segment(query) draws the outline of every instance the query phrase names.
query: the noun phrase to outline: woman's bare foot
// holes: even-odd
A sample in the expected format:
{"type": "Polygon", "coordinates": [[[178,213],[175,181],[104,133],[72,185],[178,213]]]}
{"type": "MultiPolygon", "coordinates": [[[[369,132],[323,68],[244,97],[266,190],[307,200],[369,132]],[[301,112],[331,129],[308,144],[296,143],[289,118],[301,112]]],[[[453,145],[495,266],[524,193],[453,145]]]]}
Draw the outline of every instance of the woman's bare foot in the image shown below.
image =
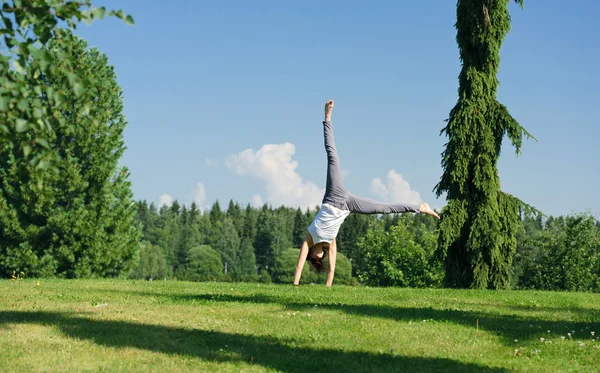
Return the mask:
{"type": "Polygon", "coordinates": [[[430,215],[435,217],[438,219],[440,219],[439,215],[427,204],[429,203],[424,203],[420,205],[420,213],[422,213],[430,215]]]}
{"type": "Polygon", "coordinates": [[[325,105],[325,121],[329,121],[331,120],[331,116],[334,105],[334,101],[332,100],[328,100],[325,105]]]}

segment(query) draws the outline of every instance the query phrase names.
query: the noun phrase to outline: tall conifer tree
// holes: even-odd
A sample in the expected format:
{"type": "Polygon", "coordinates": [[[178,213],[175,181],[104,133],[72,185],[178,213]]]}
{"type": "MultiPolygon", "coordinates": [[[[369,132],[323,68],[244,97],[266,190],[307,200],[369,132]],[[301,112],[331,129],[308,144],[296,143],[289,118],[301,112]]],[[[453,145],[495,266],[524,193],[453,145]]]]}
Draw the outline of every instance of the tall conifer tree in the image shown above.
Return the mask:
{"type": "MultiPolygon", "coordinates": [[[[516,198],[501,191],[497,167],[503,138],[506,134],[519,155],[523,136],[532,137],[510,114],[507,108],[497,101],[498,80],[497,75],[500,63],[500,49],[504,38],[509,31],[511,22],[508,7],[510,0],[459,0],[457,6],[456,38],[459,48],[462,67],[459,77],[458,102],[450,113],[447,125],[442,131],[449,139],[442,157],[443,174],[435,190],[438,197],[446,192],[448,203],[441,216],[438,252],[444,261],[446,271],[445,286],[468,288],[506,288],[509,284],[511,266],[516,247],[516,234],[521,225],[520,210],[529,207],[516,198]]],[[[523,6],[523,0],[515,0],[519,5],[523,6]]]]}

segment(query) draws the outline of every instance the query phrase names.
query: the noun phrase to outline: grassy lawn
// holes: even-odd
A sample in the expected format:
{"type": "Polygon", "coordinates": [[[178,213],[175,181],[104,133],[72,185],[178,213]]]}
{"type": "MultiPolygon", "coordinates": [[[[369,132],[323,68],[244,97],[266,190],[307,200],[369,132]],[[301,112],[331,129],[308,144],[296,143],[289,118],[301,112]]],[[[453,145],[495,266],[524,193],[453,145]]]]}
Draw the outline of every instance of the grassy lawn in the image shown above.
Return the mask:
{"type": "Polygon", "coordinates": [[[27,280],[20,281],[0,281],[0,372],[90,371],[163,372],[167,371],[224,372],[436,372],[600,372],[600,294],[511,291],[507,292],[384,288],[304,286],[297,289],[284,285],[86,280],[27,280]]]}

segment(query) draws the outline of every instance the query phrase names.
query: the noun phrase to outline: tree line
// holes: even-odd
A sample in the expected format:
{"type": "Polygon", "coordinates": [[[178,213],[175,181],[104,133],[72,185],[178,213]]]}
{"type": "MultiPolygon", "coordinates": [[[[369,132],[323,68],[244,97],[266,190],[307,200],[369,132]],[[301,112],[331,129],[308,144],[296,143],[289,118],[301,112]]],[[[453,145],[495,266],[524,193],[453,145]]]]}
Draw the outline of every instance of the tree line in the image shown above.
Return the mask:
{"type": "MultiPolygon", "coordinates": [[[[291,283],[301,244],[318,209],[301,210],[282,206],[274,208],[266,204],[259,208],[241,205],[230,200],[226,209],[222,209],[218,200],[209,210],[202,212],[193,202],[189,207],[175,202],[170,206],[157,207],[144,201],[137,201],[137,220],[142,228],[142,247],[139,264],[130,277],[138,279],[171,279],[195,281],[251,281],[291,283]]],[[[341,259],[336,272],[336,283],[375,286],[442,287],[445,274],[442,255],[436,250],[440,232],[435,220],[429,216],[418,214],[388,215],[383,216],[351,214],[342,226],[337,239],[341,259]]],[[[585,291],[600,291],[600,222],[589,214],[575,214],[566,216],[544,218],[540,215],[522,216],[522,228],[517,232],[516,255],[510,265],[510,285],[506,288],[585,291]]],[[[306,283],[324,283],[325,277],[316,273],[307,264],[302,280],[306,283]]]]}

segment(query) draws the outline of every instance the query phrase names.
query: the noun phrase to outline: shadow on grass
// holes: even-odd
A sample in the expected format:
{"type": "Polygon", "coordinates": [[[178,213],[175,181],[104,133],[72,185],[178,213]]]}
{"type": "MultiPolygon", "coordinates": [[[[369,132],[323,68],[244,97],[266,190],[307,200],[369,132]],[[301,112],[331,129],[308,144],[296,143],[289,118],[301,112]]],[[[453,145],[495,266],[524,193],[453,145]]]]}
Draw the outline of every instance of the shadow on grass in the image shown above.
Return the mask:
{"type": "Polygon", "coordinates": [[[266,337],[169,327],[165,326],[141,324],[121,321],[95,320],[66,313],[36,312],[0,311],[0,324],[36,324],[54,326],[67,336],[75,339],[90,340],[99,345],[111,347],[130,347],[162,353],[183,355],[218,362],[245,362],[280,371],[293,373],[308,372],[440,372],[493,373],[506,371],[503,369],[486,367],[439,358],[402,357],[389,354],[375,354],[353,351],[348,352],[332,349],[314,349],[294,346],[294,341],[266,337]]]}
{"type": "MultiPolygon", "coordinates": [[[[368,317],[386,318],[398,321],[406,321],[421,322],[425,320],[430,320],[446,322],[468,326],[475,328],[477,324],[480,329],[493,333],[501,337],[506,345],[514,346],[514,339],[525,341],[534,339],[565,336],[574,329],[578,338],[590,337],[590,331],[600,331],[600,313],[595,310],[585,309],[568,309],[550,308],[551,313],[558,310],[574,312],[587,321],[546,320],[533,316],[516,315],[507,313],[515,313],[502,307],[498,313],[493,313],[481,311],[470,311],[446,309],[399,307],[394,307],[375,305],[362,305],[316,302],[306,303],[283,297],[276,297],[259,294],[254,294],[245,296],[222,294],[204,294],[192,295],[149,293],[137,293],[141,295],[167,297],[174,302],[234,302],[268,304],[266,303],[279,304],[291,310],[304,311],[317,305],[317,309],[327,309],[368,317]]],[[[544,311],[542,307],[530,311],[544,311]]]]}

